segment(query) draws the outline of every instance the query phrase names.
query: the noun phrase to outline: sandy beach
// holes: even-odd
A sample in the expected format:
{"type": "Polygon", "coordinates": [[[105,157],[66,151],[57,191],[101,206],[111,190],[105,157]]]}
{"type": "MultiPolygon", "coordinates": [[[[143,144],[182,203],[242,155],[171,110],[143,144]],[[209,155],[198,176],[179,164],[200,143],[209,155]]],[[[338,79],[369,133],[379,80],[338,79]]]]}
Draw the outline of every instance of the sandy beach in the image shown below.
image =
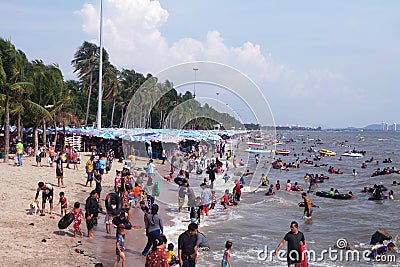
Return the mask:
{"type": "MultiPolygon", "coordinates": [[[[63,191],[68,200],[68,211],[72,210],[74,202],[79,201],[83,210],[86,199],[93,188],[85,187],[86,175],[84,166],[90,155],[89,153],[81,153],[82,163],[78,164],[79,170],[67,169],[64,163],[64,174],[65,188],[58,188],[55,173],[55,167],[50,167],[42,160],[43,167],[36,167],[35,157],[23,157],[23,166],[17,167],[11,158],[8,163],[1,163],[0,196],[1,203],[0,208],[1,213],[0,224],[0,241],[3,245],[0,255],[2,266],[93,266],[97,263],[102,263],[106,266],[110,266],[115,261],[115,227],[111,236],[105,233],[104,214],[99,215],[98,224],[94,232],[94,239],[90,240],[86,237],[87,233],[86,225],[83,219],[81,226],[85,236],[73,238],[73,225],[64,230],[59,230],[57,224],[60,219],[60,206],[58,206],[59,192],[63,191]],[[34,200],[38,181],[48,182],[54,185],[54,213],[55,219],[51,219],[49,213],[49,204],[46,205],[46,216],[30,215],[30,205],[34,200]],[[82,251],[76,252],[76,248],[82,251]]],[[[145,258],[141,254],[147,240],[144,233],[143,212],[139,209],[133,209],[131,221],[134,225],[141,226],[141,229],[129,231],[126,239],[127,259],[127,266],[144,266],[145,258]]],[[[123,163],[114,162],[113,168],[109,174],[105,174],[103,180],[103,190],[101,196],[101,204],[104,208],[104,196],[111,191],[114,181],[115,170],[122,169],[123,163]]],[[[166,214],[166,205],[160,205],[160,212],[166,226],[171,222],[166,214]]],[[[137,167],[143,167],[146,163],[145,159],[137,159],[137,167]]],[[[158,169],[160,164],[156,164],[158,169]]],[[[41,196],[37,199],[41,201],[41,196]]]]}

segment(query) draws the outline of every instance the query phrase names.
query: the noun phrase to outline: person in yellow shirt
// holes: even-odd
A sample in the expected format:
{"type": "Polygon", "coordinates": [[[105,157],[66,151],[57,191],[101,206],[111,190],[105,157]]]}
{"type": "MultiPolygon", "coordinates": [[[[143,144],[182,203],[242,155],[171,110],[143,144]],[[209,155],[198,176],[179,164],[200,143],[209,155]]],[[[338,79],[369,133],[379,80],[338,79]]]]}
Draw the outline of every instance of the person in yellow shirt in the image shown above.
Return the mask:
{"type": "Polygon", "coordinates": [[[311,202],[309,198],[305,192],[304,193],[303,191],[302,196],[304,203],[304,216],[307,217],[311,217],[312,213],[312,206],[311,202]]]}
{"type": "Polygon", "coordinates": [[[168,249],[167,253],[168,261],[169,266],[175,266],[180,263],[179,262],[179,261],[176,256],[174,252],[174,247],[173,243],[169,243],[167,249],[168,249]]]}
{"type": "Polygon", "coordinates": [[[85,187],[86,185],[87,187],[89,182],[90,187],[92,187],[93,175],[94,165],[94,161],[95,157],[93,154],[88,161],[87,161],[85,166],[87,175],[87,179],[85,187]]]}
{"type": "Polygon", "coordinates": [[[18,143],[16,145],[16,150],[18,162],[18,166],[22,166],[22,157],[24,149],[24,147],[21,141],[21,139],[18,139],[18,143]]]}

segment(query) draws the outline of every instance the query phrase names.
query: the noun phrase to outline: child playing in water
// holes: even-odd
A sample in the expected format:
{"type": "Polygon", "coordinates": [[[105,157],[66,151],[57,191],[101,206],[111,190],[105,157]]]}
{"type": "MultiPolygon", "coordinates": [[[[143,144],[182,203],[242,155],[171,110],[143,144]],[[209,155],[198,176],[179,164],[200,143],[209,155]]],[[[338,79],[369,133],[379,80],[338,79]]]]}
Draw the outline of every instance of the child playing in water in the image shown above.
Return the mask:
{"type": "Polygon", "coordinates": [[[74,237],[75,237],[77,232],[79,232],[81,237],[83,236],[82,233],[81,228],[80,230],[81,219],[84,215],[82,209],[80,208],[80,204],[79,202],[75,202],[74,204],[74,208],[72,212],[73,212],[74,216],[74,226],[73,224],[74,230],[74,237]]]}
{"type": "Polygon", "coordinates": [[[65,214],[66,216],[67,210],[67,198],[65,196],[64,192],[60,192],[59,195],[60,196],[59,203],[56,205],[61,205],[61,216],[62,218],[65,214]]]}
{"type": "Polygon", "coordinates": [[[174,247],[173,243],[169,243],[167,249],[168,249],[167,253],[168,261],[169,266],[175,266],[180,263],[179,262],[179,261],[174,253],[174,247]]]}
{"type": "Polygon", "coordinates": [[[198,225],[200,224],[200,220],[199,215],[197,212],[191,212],[190,217],[190,222],[192,223],[196,223],[198,225]]]}
{"type": "Polygon", "coordinates": [[[212,191],[211,202],[210,209],[214,209],[215,208],[216,200],[217,202],[216,193],[215,191],[212,191]]]}
{"type": "Polygon", "coordinates": [[[125,229],[123,228],[118,228],[117,231],[116,251],[116,253],[117,257],[115,262],[114,263],[114,267],[116,267],[121,259],[122,259],[122,266],[124,267],[126,262],[126,257],[124,252],[125,248],[124,245],[124,241],[125,229]]]}
{"type": "Polygon", "coordinates": [[[229,195],[229,189],[226,189],[225,192],[224,196],[222,198],[221,205],[225,206],[224,207],[224,209],[226,209],[228,205],[229,206],[230,206],[229,195]]]}
{"type": "Polygon", "coordinates": [[[226,241],[224,255],[223,253],[223,258],[221,262],[221,267],[232,267],[232,265],[230,259],[230,250],[232,249],[232,245],[233,245],[231,241],[226,241]]]}
{"type": "MultiPolygon", "coordinates": [[[[111,211],[107,211],[106,215],[104,220],[106,228],[106,232],[109,234],[112,234],[112,230],[113,226],[112,228],[113,222],[112,224],[113,216],[111,211]]],[[[117,205],[115,203],[111,203],[111,206],[113,210],[117,208],[116,207],[117,205]]]]}
{"type": "Polygon", "coordinates": [[[291,183],[290,182],[292,181],[288,180],[287,179],[286,190],[287,191],[291,191],[291,183]]]}
{"type": "Polygon", "coordinates": [[[276,190],[280,190],[281,186],[280,182],[278,179],[275,186],[276,190]]]}

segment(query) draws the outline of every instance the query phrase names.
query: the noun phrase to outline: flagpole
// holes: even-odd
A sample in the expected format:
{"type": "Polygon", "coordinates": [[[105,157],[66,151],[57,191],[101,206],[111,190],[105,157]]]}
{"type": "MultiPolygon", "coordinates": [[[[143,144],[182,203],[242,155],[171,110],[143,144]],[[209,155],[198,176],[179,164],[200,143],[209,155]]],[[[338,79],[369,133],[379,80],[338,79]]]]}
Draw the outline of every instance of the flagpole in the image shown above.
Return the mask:
{"type": "Polygon", "coordinates": [[[102,107],[102,70],[103,56],[102,49],[103,51],[102,40],[102,34],[103,20],[102,16],[103,6],[103,0],[100,0],[101,3],[100,8],[100,51],[99,70],[99,79],[98,98],[98,103],[97,122],[97,129],[101,130],[102,121],[101,123],[102,107]]]}

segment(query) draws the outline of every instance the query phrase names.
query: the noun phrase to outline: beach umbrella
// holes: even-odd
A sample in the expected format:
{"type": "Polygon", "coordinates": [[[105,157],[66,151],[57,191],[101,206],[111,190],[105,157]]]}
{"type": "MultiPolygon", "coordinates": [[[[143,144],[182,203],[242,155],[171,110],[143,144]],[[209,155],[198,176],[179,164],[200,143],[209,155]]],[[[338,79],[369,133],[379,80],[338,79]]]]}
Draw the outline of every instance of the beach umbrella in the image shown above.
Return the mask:
{"type": "Polygon", "coordinates": [[[98,137],[106,139],[115,139],[115,137],[112,133],[108,132],[104,132],[106,133],[103,133],[97,136],[98,137]]]}

